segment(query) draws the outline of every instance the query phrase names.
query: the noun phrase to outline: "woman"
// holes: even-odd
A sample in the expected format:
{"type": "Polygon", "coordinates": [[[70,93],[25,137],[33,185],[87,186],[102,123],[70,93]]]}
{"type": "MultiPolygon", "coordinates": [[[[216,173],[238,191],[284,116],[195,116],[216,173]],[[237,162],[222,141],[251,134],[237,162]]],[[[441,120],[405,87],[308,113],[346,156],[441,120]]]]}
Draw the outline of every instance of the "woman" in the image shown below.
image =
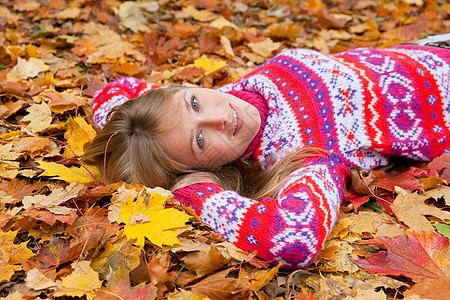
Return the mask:
{"type": "Polygon", "coordinates": [[[84,156],[84,161],[99,166],[108,182],[121,180],[172,189],[176,198],[193,209],[200,218],[229,241],[250,252],[257,250],[259,258],[282,262],[284,267],[296,268],[309,265],[320,250],[335,223],[351,165],[367,169],[386,164],[391,156],[398,155],[418,160],[429,160],[449,150],[450,116],[450,50],[441,47],[410,45],[401,45],[382,50],[370,49],[356,49],[333,55],[325,55],[311,50],[295,49],[282,52],[243,78],[216,91],[197,88],[168,87],[158,88],[131,78],[125,78],[105,86],[94,98],[94,119],[102,126],[111,107],[124,102],[111,116],[84,156]]]}

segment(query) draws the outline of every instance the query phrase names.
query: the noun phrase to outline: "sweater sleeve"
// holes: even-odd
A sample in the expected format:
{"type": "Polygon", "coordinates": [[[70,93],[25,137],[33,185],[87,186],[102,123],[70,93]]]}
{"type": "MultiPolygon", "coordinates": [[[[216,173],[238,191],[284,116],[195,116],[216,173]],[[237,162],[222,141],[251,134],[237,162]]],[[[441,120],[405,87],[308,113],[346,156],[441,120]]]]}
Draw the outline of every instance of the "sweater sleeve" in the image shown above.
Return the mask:
{"type": "Polygon", "coordinates": [[[341,201],[343,197],[344,186],[348,171],[343,165],[335,163],[327,158],[319,158],[292,173],[283,185],[276,198],[266,198],[261,201],[257,201],[240,196],[235,191],[227,191],[212,183],[201,183],[187,187],[187,190],[174,192],[176,198],[185,204],[192,207],[201,220],[225,238],[240,248],[249,252],[257,250],[259,257],[273,263],[282,262],[284,268],[295,268],[308,266],[319,252],[336,221],[341,201]]]}
{"type": "Polygon", "coordinates": [[[106,123],[108,114],[113,108],[120,105],[129,100],[140,96],[152,89],[162,87],[155,84],[144,82],[136,78],[130,77],[124,77],[111,82],[107,84],[96,92],[93,99],[93,118],[96,125],[102,128],[106,123]]]}

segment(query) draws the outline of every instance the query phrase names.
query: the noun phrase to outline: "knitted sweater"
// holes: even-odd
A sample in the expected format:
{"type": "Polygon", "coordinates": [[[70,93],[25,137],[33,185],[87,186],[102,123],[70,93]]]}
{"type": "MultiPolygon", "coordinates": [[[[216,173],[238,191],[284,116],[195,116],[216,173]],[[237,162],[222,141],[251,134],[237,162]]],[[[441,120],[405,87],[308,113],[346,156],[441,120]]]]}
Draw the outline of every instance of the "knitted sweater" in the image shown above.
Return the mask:
{"type": "Polygon", "coordinates": [[[239,195],[212,183],[200,183],[173,192],[179,200],[192,207],[201,220],[240,248],[250,252],[257,250],[259,257],[269,261],[282,261],[284,267],[301,267],[309,265],[322,247],[336,220],[350,167],[357,166],[367,169],[386,164],[390,156],[398,155],[420,160],[429,160],[447,151],[450,147],[450,80],[450,51],[433,47],[397,46],[382,50],[361,48],[334,55],[326,55],[311,50],[299,49],[285,51],[241,79],[219,89],[224,92],[246,91],[262,96],[268,103],[268,116],[259,140],[252,154],[252,159],[262,162],[263,168],[267,168],[290,152],[306,147],[317,147],[328,151],[328,155],[308,159],[308,165],[293,172],[283,184],[276,198],[266,198],[259,202],[239,195]]]}

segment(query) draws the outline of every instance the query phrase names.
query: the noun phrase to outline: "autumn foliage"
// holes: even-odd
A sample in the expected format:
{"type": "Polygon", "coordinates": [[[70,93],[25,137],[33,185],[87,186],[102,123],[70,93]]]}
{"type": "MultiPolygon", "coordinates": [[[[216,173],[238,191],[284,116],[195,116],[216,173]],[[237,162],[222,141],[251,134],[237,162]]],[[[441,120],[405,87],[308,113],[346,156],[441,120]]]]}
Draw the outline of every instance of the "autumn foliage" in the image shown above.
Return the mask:
{"type": "Polygon", "coordinates": [[[450,5],[444,0],[326,0],[278,1],[268,0],[118,1],[60,0],[38,1],[15,0],[0,3],[0,298],[12,299],[203,299],[448,299],[450,282],[450,186],[450,155],[444,155],[427,164],[396,159],[387,167],[369,172],[352,169],[352,184],[347,191],[338,222],[313,265],[305,270],[285,270],[279,265],[258,260],[257,253],[246,253],[232,245],[200,222],[189,208],[181,207],[169,191],[122,183],[104,185],[99,170],[79,164],[79,158],[98,131],[92,123],[91,102],[95,91],[109,81],[125,76],[134,76],[146,81],[162,84],[187,82],[205,87],[215,88],[241,77],[275,54],[289,47],[303,47],[331,53],[357,47],[384,47],[434,34],[450,32],[450,5]]]}

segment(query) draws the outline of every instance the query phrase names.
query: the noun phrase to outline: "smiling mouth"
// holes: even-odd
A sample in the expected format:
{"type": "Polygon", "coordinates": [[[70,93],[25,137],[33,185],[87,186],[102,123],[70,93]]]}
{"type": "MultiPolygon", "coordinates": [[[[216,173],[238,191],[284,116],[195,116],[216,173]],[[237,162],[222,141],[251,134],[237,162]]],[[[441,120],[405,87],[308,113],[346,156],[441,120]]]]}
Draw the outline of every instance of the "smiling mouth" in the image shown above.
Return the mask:
{"type": "Polygon", "coordinates": [[[235,135],[237,127],[238,121],[238,119],[236,111],[231,107],[231,109],[233,117],[233,136],[235,135]]]}

